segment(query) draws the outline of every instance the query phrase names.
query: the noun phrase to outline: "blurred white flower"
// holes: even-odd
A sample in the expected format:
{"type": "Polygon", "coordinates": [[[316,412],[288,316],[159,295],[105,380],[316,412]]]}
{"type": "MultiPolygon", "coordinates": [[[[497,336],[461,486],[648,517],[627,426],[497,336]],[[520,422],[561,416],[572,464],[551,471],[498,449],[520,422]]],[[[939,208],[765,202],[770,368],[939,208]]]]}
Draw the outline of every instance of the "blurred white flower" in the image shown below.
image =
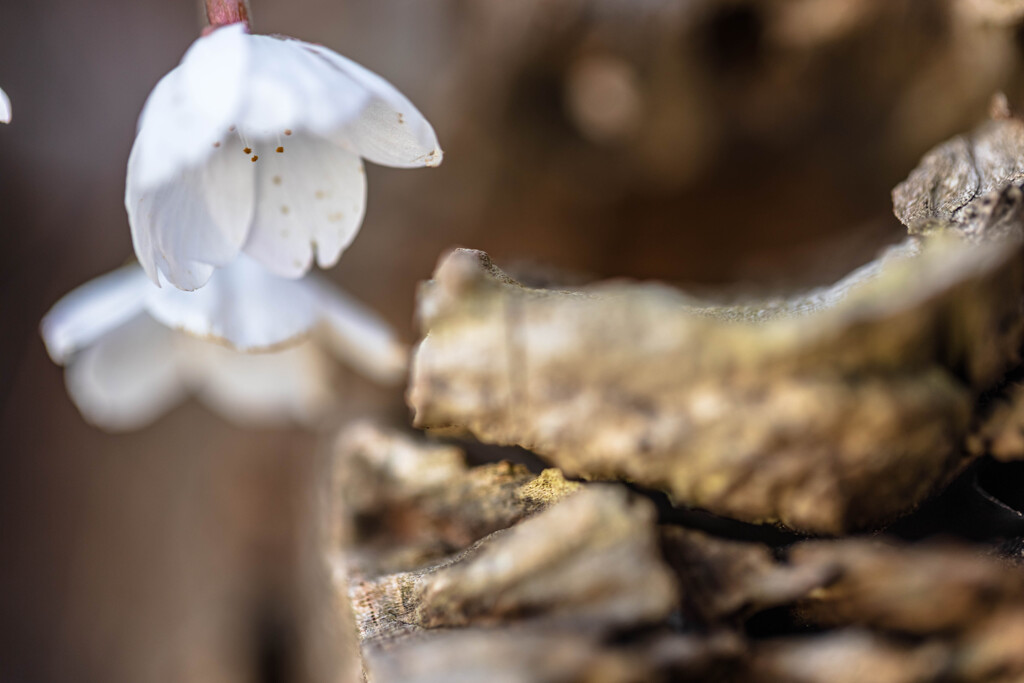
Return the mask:
{"type": "Polygon", "coordinates": [[[149,277],[159,284],[159,273],[181,290],[202,288],[216,269],[230,265],[243,251],[279,276],[299,278],[316,262],[322,268],[332,267],[358,232],[365,208],[366,184],[361,159],[396,167],[437,166],[443,158],[434,130],[414,105],[384,79],[326,48],[293,39],[248,34],[243,23],[221,27],[195,41],[179,64],[158,83],[145,104],[128,164],[126,202],[136,255],[149,277]]]}
{"type": "Polygon", "coordinates": [[[11,103],[6,93],[0,88],[0,122],[5,123],[10,123],[12,115],[11,103]]]}
{"type": "Polygon", "coordinates": [[[393,384],[404,376],[407,351],[382,320],[332,285],[312,275],[300,281],[287,281],[287,292],[275,285],[276,277],[245,257],[216,274],[204,291],[191,293],[155,288],[138,265],[127,266],[89,282],[63,297],[42,319],[42,335],[51,358],[65,369],[68,392],[87,420],[112,432],[140,428],[160,416],[190,393],[234,421],[247,424],[315,423],[332,406],[332,364],[328,351],[376,381],[393,384]],[[230,346],[264,352],[243,354],[230,346]]]}

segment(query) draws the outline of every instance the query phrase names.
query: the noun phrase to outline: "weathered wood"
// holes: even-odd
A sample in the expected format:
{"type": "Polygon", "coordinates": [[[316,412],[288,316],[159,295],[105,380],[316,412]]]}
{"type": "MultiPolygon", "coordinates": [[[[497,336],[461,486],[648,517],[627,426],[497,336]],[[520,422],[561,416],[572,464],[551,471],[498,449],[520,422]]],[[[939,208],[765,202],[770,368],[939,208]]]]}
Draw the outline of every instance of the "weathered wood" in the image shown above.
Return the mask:
{"type": "Polygon", "coordinates": [[[799,565],[827,565],[837,571],[838,579],[831,585],[815,592],[801,603],[801,613],[811,622],[825,626],[856,625],[917,635],[955,632],[973,628],[1001,609],[1012,608],[1024,614],[1024,570],[992,557],[986,557],[970,547],[954,545],[933,545],[906,547],[864,540],[800,544],[790,554],[790,561],[799,565]]]}
{"type": "Polygon", "coordinates": [[[419,316],[425,335],[416,352],[409,397],[419,427],[466,429],[483,441],[528,447],[572,475],[595,479],[619,478],[668,491],[676,501],[747,521],[778,521],[798,530],[831,533],[878,524],[914,506],[963,466],[962,447],[974,399],[1017,363],[1024,332],[1024,269],[1021,258],[1024,194],[1016,183],[1024,174],[1024,121],[1003,114],[972,133],[939,146],[894,192],[895,211],[915,235],[831,287],[779,300],[715,306],[663,285],[610,282],[570,291],[526,288],[502,273],[484,253],[459,249],[445,258],[419,294],[419,316]]]}
{"type": "Polygon", "coordinates": [[[423,568],[352,581],[349,590],[359,630],[364,641],[387,639],[423,629],[495,623],[532,617],[579,632],[605,633],[619,626],[649,623],[664,619],[676,604],[674,583],[658,552],[652,507],[643,501],[630,501],[624,489],[592,486],[508,530],[493,533],[459,554],[423,568]]]}
{"type": "Polygon", "coordinates": [[[757,543],[726,540],[681,527],[665,526],[661,528],[662,546],[666,559],[676,573],[682,599],[681,610],[683,617],[706,629],[717,629],[726,626],[738,626],[750,616],[769,608],[789,604],[834,581],[838,574],[838,566],[824,562],[792,564],[779,562],[768,547],[757,543]]]}
{"type": "Polygon", "coordinates": [[[984,407],[978,421],[967,441],[968,450],[978,455],[988,454],[999,460],[1008,461],[1024,459],[1024,385],[1013,381],[998,394],[990,399],[990,403],[984,407]]]}
{"type": "Polygon", "coordinates": [[[368,421],[347,427],[335,444],[334,473],[334,511],[333,518],[335,543],[360,548],[350,559],[369,572],[385,572],[392,568],[406,568],[435,560],[464,549],[487,534],[506,528],[577,491],[581,484],[567,480],[554,468],[533,476],[525,466],[502,462],[469,469],[459,447],[416,439],[404,433],[383,429],[368,421]]]}
{"type": "Polygon", "coordinates": [[[853,539],[799,542],[785,549],[732,540],[657,522],[653,504],[621,485],[571,482],[561,472],[591,480],[626,480],[667,491],[675,501],[749,522],[779,521],[797,530],[835,534],[881,523],[911,509],[982,453],[1010,459],[1024,455],[1020,432],[1019,352],[1024,341],[1024,123],[997,106],[995,119],[931,152],[893,195],[896,213],[912,236],[832,286],[783,299],[725,304],[700,300],[665,285],[613,282],[566,290],[526,287],[499,270],[482,251],[456,250],[420,290],[419,314],[425,335],[417,350],[408,397],[420,427],[471,433],[487,443],[523,445],[559,467],[538,475],[505,462],[468,469],[459,448],[362,424],[338,439],[335,492],[343,553],[334,560],[340,595],[351,602],[369,680],[380,682],[499,678],[512,681],[625,681],[691,678],[751,681],[1010,681],[1023,675],[1024,569],[971,546],[853,539]],[[760,641],[761,616],[790,623],[801,634],[760,641]]]}
{"type": "Polygon", "coordinates": [[[372,683],[447,683],[451,681],[497,681],[512,683],[642,683],[679,680],[735,681],[746,645],[735,635],[723,633],[708,637],[696,635],[667,635],[619,645],[604,643],[591,637],[562,630],[556,631],[542,627],[513,626],[497,629],[445,630],[423,639],[406,639],[386,650],[370,644],[366,652],[372,683]]]}
{"type": "Polygon", "coordinates": [[[627,683],[642,681],[695,680],[827,682],[861,681],[924,682],[940,676],[952,683],[1013,680],[1024,673],[1020,642],[1024,627],[1024,569],[973,546],[948,543],[907,544],[859,539],[802,542],[774,550],[758,542],[729,540],[678,526],[657,524],[651,504],[619,485],[567,483],[554,469],[536,477],[507,463],[466,469],[458,448],[364,424],[351,427],[337,442],[334,496],[350,497],[338,510],[350,531],[333,560],[340,599],[351,605],[360,640],[366,678],[373,683],[428,683],[455,680],[627,683]],[[800,634],[765,640],[745,635],[763,628],[752,621],[768,609],[799,626],[800,634]],[[473,533],[471,520],[480,509],[490,525],[510,525],[461,545],[473,533]],[[529,504],[523,492],[540,487],[546,493],[529,504]],[[494,506],[486,503],[485,489],[492,491],[494,506]],[[435,554],[443,547],[456,549],[444,556],[435,554]],[[491,509],[519,511],[493,516],[491,509]],[[448,513],[452,528],[438,523],[448,513]]]}
{"type": "Polygon", "coordinates": [[[993,329],[1005,300],[976,310],[971,332],[944,328],[979,293],[1020,290],[1018,268],[1007,266],[1004,254],[983,248],[955,249],[946,245],[917,258],[891,257],[887,268],[843,298],[847,306],[799,315],[778,315],[766,322],[722,320],[665,287],[617,285],[574,292],[529,291],[505,279],[478,253],[456,252],[442,266],[420,300],[428,333],[417,352],[410,398],[420,427],[464,427],[486,442],[523,444],[573,475],[595,478],[622,478],[668,491],[680,502],[750,521],[780,520],[793,528],[829,532],[877,522],[911,507],[959,466],[959,444],[967,426],[972,392],[942,366],[949,348],[936,340],[987,337],[983,344],[954,349],[957,359],[986,380],[1007,358],[987,355],[1007,337],[1018,335],[1017,320],[1002,337],[993,329]],[[885,292],[909,282],[911,291],[885,292]]]}
{"type": "Polygon", "coordinates": [[[860,683],[867,680],[876,683],[923,683],[938,680],[948,671],[951,657],[947,648],[935,643],[919,645],[895,641],[870,632],[848,629],[811,637],[791,637],[770,641],[756,648],[748,675],[750,681],[765,681],[793,683],[860,683]]]}
{"type": "Polygon", "coordinates": [[[992,104],[994,118],[968,133],[954,138],[938,146],[923,157],[918,167],[892,191],[895,214],[913,232],[921,232],[933,225],[951,224],[962,233],[975,237],[990,237],[993,230],[1012,232],[1019,238],[1022,194],[1017,184],[1024,176],[1024,121],[1011,115],[1003,98],[997,96],[992,104]]]}

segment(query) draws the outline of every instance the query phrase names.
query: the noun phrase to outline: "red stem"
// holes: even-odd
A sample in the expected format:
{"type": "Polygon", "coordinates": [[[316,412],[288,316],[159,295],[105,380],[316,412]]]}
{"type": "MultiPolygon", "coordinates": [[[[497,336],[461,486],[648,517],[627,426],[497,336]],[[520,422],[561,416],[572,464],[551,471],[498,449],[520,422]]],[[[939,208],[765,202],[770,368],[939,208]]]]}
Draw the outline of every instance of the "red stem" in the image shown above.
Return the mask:
{"type": "Polygon", "coordinates": [[[250,26],[248,4],[247,0],[205,0],[207,17],[210,25],[204,32],[208,32],[220,27],[242,22],[248,30],[250,26]]]}

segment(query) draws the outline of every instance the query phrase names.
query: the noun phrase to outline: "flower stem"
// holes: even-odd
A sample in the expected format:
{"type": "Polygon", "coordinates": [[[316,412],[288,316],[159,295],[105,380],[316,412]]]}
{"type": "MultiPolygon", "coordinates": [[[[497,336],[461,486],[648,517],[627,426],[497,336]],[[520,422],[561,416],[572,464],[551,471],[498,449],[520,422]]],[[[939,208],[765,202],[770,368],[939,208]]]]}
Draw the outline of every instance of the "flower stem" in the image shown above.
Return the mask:
{"type": "Polygon", "coordinates": [[[247,30],[250,26],[248,0],[205,0],[207,18],[209,23],[208,31],[224,26],[237,23],[243,23],[247,30]]]}

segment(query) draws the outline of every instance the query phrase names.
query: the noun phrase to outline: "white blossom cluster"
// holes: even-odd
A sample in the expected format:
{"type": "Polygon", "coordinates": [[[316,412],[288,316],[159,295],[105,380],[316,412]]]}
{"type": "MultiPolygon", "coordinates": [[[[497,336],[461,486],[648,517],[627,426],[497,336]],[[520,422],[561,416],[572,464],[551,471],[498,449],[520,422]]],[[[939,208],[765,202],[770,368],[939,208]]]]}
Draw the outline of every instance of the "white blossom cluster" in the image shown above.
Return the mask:
{"type": "MultiPolygon", "coordinates": [[[[328,353],[342,359],[373,380],[392,383],[404,377],[408,349],[378,316],[309,269],[333,267],[360,230],[367,201],[363,161],[403,168],[439,165],[443,156],[432,127],[412,103],[384,79],[325,47],[283,37],[251,34],[244,20],[208,30],[189,47],[180,64],[158,82],[144,106],[128,163],[125,202],[137,262],[82,285],[55,304],[42,321],[42,334],[52,360],[65,366],[69,393],[87,420],[112,431],[145,426],[190,393],[237,422],[315,421],[332,402],[328,353]]],[[[10,103],[0,90],[0,120],[10,121],[10,103]]]]}

